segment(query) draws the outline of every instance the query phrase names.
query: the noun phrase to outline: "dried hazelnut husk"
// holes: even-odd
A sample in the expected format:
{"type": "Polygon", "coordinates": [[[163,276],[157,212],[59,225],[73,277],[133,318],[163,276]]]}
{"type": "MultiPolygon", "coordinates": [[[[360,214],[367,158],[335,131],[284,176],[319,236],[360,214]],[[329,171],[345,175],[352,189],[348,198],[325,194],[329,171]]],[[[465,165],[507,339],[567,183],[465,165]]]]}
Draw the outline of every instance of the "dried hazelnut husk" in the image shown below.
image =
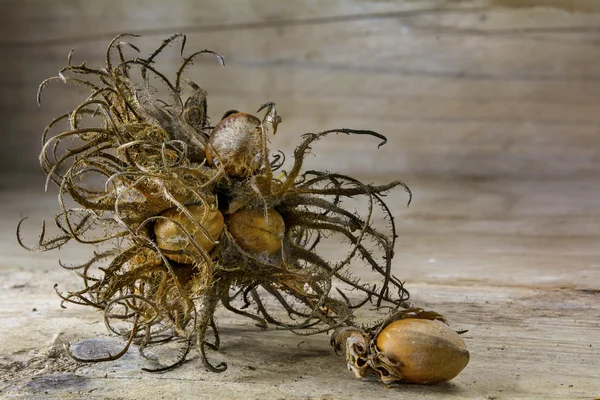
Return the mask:
{"type": "Polygon", "coordinates": [[[470,355],[462,338],[446,324],[445,320],[439,314],[418,309],[411,309],[393,314],[376,328],[364,330],[352,327],[346,327],[336,330],[330,340],[336,351],[345,348],[348,368],[359,378],[366,376],[368,372],[375,372],[385,384],[396,381],[420,384],[433,384],[448,381],[456,377],[467,366],[470,355]]]}
{"type": "Polygon", "coordinates": [[[260,127],[261,121],[256,117],[247,113],[237,112],[223,118],[215,127],[210,136],[206,151],[206,158],[209,165],[216,167],[222,166],[228,175],[236,177],[247,177],[252,175],[260,168],[262,159],[262,148],[260,127]]]}
{"type": "Polygon", "coordinates": [[[208,253],[213,249],[224,227],[224,220],[223,216],[219,210],[215,208],[210,208],[201,204],[186,206],[185,208],[196,221],[194,221],[187,215],[177,208],[172,208],[161,213],[161,216],[166,218],[157,220],[154,226],[154,232],[156,236],[156,243],[161,250],[166,250],[165,254],[167,258],[173,261],[184,264],[192,263],[195,260],[190,256],[182,252],[188,252],[199,256],[198,251],[191,242],[186,232],[190,235],[200,248],[208,253]],[[181,252],[180,254],[172,252],[181,252]],[[199,223],[202,227],[198,226],[199,223]]]}
{"type": "Polygon", "coordinates": [[[242,209],[230,215],[227,220],[227,228],[239,247],[248,252],[255,254],[265,254],[269,256],[275,255],[281,247],[285,229],[284,221],[280,214],[274,209],[268,209],[266,212],[262,209],[242,209]]]}

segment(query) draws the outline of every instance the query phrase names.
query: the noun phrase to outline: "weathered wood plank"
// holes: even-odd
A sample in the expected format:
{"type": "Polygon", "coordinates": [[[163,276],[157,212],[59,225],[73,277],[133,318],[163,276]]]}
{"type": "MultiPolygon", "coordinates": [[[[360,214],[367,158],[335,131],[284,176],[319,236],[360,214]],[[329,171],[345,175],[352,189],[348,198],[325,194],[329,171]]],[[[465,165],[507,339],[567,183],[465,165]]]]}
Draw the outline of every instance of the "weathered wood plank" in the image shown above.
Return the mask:
{"type": "MultiPolygon", "coordinates": [[[[114,33],[126,30],[147,32],[138,42],[146,54],[168,33],[182,29],[189,34],[188,47],[211,47],[227,56],[228,67],[223,70],[206,61],[192,67],[189,77],[208,87],[214,120],[223,110],[235,107],[251,111],[265,100],[276,100],[286,121],[274,143],[289,152],[297,142],[296,134],[339,126],[374,129],[390,136],[390,143],[377,154],[378,164],[340,136],[322,144],[327,151],[347,152],[347,158],[363,161],[342,167],[348,171],[369,169],[376,172],[436,175],[562,177],[595,176],[600,170],[597,145],[599,114],[595,110],[600,97],[599,53],[595,51],[599,38],[600,14],[579,12],[594,9],[590,2],[539,2],[550,7],[510,8],[510,2],[454,1],[441,8],[436,2],[376,2],[328,1],[315,5],[304,2],[286,2],[265,8],[261,2],[206,3],[200,8],[185,0],[167,8],[166,3],[134,1],[107,7],[108,3],[54,2],[52,7],[41,1],[7,2],[8,31],[0,44],[6,55],[0,75],[2,118],[8,121],[11,146],[3,146],[1,161],[20,169],[35,169],[39,131],[55,114],[71,108],[75,98],[69,93],[51,86],[42,109],[35,107],[34,97],[37,84],[64,64],[69,48],[76,48],[74,60],[102,61],[104,46],[114,33]],[[81,30],[87,35],[82,42],[68,37],[81,30]]],[[[165,67],[172,70],[179,56],[175,48],[166,54],[165,67]]],[[[333,167],[325,161],[322,168],[333,167]]]]}
{"type": "MultiPolygon", "coordinates": [[[[45,396],[69,398],[145,398],[167,397],[194,398],[201,392],[212,398],[311,399],[334,398],[396,398],[403,395],[414,399],[455,398],[593,398],[598,395],[600,343],[600,271],[598,267],[600,227],[597,200],[600,187],[595,180],[568,181],[419,179],[409,181],[416,197],[410,208],[403,208],[407,197],[398,190],[387,197],[397,218],[400,235],[393,272],[405,280],[415,304],[444,313],[456,329],[469,329],[465,337],[472,355],[470,365],[454,382],[435,386],[399,386],[388,390],[375,381],[356,381],[329,348],[327,335],[301,337],[275,330],[263,332],[248,322],[222,310],[219,315],[223,349],[213,359],[229,361],[230,368],[225,374],[213,375],[201,369],[196,358],[176,371],[161,375],[151,375],[138,371],[143,362],[134,348],[119,362],[86,366],[73,371],[74,366],[64,359],[46,357],[54,334],[63,333],[55,343],[100,338],[103,344],[117,347],[121,343],[107,334],[98,314],[84,307],[61,308],[51,286],[58,281],[61,288],[77,287],[79,279],[57,266],[57,257],[66,262],[77,262],[89,256],[88,246],[70,246],[59,252],[31,254],[15,246],[13,228],[22,216],[32,216],[25,226],[29,239],[34,239],[37,222],[57,209],[54,194],[41,195],[40,177],[3,179],[0,192],[2,226],[0,272],[0,375],[5,380],[0,385],[3,397],[38,398],[45,396]]],[[[370,310],[361,310],[358,316],[369,320],[377,316],[370,310]]],[[[363,180],[382,182],[390,177],[364,175],[363,180]]],[[[355,270],[355,275],[371,280],[366,270],[355,270]]],[[[331,247],[330,256],[338,256],[339,248],[331,247]]]]}

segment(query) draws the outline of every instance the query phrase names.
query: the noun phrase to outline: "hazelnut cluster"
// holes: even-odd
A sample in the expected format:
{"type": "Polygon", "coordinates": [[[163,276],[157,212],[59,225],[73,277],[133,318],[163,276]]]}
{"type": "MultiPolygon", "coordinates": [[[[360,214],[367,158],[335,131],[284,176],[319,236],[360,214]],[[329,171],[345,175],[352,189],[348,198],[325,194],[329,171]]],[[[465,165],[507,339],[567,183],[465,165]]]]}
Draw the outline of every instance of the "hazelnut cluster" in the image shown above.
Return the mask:
{"type": "Polygon", "coordinates": [[[122,356],[133,343],[142,349],[166,343],[181,343],[182,353],[172,362],[160,362],[148,371],[164,371],[181,365],[194,347],[207,368],[220,373],[227,364],[212,365],[207,359],[206,350],[219,348],[219,335],[214,313],[218,306],[253,320],[262,328],[272,325],[305,335],[353,325],[353,309],[369,304],[397,309],[405,306],[408,294],[401,281],[391,273],[396,233],[393,218],[383,196],[397,186],[409,190],[400,180],[382,185],[365,184],[352,177],[337,173],[303,170],[303,161],[315,143],[331,134],[362,135],[386,141],[384,136],[368,130],[339,129],[306,134],[294,153],[293,163],[284,171],[285,155],[269,153],[269,134],[274,134],[281,120],[272,101],[259,108],[262,117],[231,110],[213,127],[207,115],[206,91],[183,75],[198,56],[213,55],[223,64],[223,57],[207,49],[184,56],[185,35],[174,34],[144,59],[126,34],[116,37],[108,46],[105,66],[98,68],[72,63],[72,53],[58,75],[41,83],[38,99],[43,89],[54,81],[70,83],[89,89],[89,96],[76,107],[53,120],[44,131],[40,162],[48,181],[58,186],[61,211],[54,219],[60,235],[47,239],[45,225],[34,251],[54,250],[71,241],[99,247],[87,263],[64,267],[74,272],[84,283],[79,291],[57,292],[64,302],[94,307],[102,312],[108,329],[127,340],[122,352],[98,359],[78,359],[82,361],[108,361],[122,356]],[[155,61],[169,45],[181,42],[182,64],[171,79],[155,68],[155,61]],[[348,247],[344,259],[328,261],[320,245],[333,239],[348,247]],[[351,268],[368,268],[380,277],[377,284],[362,282],[351,275],[351,268]],[[361,212],[345,208],[345,201],[357,199],[367,207],[361,212]],[[378,211],[387,222],[386,232],[374,227],[374,215],[378,211]]]}

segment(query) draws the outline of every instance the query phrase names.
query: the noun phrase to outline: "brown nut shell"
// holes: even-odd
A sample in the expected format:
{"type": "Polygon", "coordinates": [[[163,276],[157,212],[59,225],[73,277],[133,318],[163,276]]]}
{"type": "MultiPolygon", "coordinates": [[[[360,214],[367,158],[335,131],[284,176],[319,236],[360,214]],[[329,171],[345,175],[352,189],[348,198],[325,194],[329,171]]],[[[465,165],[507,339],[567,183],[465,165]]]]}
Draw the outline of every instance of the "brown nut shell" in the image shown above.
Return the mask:
{"type": "MultiPolygon", "coordinates": [[[[163,212],[161,215],[170,219],[158,219],[154,226],[154,230],[158,247],[163,250],[178,251],[186,250],[194,254],[198,254],[197,249],[190,243],[189,239],[178,225],[172,221],[174,221],[180,224],[186,232],[190,234],[203,251],[210,252],[216,244],[212,243],[218,239],[224,227],[224,217],[218,209],[209,209],[205,220],[203,221],[206,208],[204,205],[191,205],[185,207],[192,215],[206,230],[212,238],[208,238],[205,232],[199,227],[180,210],[176,208],[172,208],[163,212]]],[[[188,264],[194,261],[192,257],[184,254],[165,254],[168,259],[179,263],[188,264]]]]}
{"type": "Polygon", "coordinates": [[[265,212],[261,209],[256,210],[244,209],[231,214],[228,218],[227,223],[227,229],[238,245],[244,250],[254,254],[262,254],[266,252],[267,255],[272,256],[281,248],[285,229],[285,224],[280,214],[274,208],[267,211],[267,219],[265,219],[265,212]]]}
{"type": "Polygon", "coordinates": [[[447,325],[440,321],[423,319],[409,318],[392,322],[386,326],[376,339],[376,344],[379,351],[393,363],[399,363],[393,369],[401,380],[412,383],[429,384],[449,381],[458,375],[467,365],[470,356],[465,344],[461,337],[447,325]]]}
{"type": "Polygon", "coordinates": [[[259,128],[261,122],[257,117],[246,113],[238,112],[228,116],[223,119],[216,125],[211,134],[206,149],[206,157],[208,164],[214,167],[219,167],[221,162],[226,173],[231,176],[240,177],[247,177],[252,175],[260,168],[262,159],[262,147],[261,136],[259,128]]]}

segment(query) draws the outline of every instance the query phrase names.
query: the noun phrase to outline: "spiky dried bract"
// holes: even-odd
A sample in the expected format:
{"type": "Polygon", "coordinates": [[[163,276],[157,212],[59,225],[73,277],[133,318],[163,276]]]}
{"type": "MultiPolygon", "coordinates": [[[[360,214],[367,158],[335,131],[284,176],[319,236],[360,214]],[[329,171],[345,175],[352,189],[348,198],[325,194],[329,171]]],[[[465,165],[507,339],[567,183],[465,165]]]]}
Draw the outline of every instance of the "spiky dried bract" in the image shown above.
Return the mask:
{"type": "Polygon", "coordinates": [[[84,281],[81,290],[58,294],[66,302],[91,306],[103,311],[107,328],[128,340],[123,352],[106,358],[82,361],[107,361],[121,356],[132,343],[142,348],[174,340],[183,342],[182,355],[176,362],[150,370],[162,372],[183,363],[191,348],[195,347],[208,370],[224,371],[226,364],[212,365],[206,358],[206,349],[219,349],[219,337],[214,314],[218,305],[255,321],[261,328],[271,324],[305,335],[353,324],[353,309],[368,304],[400,308],[409,297],[401,281],[390,272],[396,235],[393,217],[383,198],[388,191],[399,186],[408,189],[400,180],[381,186],[364,184],[347,175],[314,171],[302,172],[303,160],[317,141],[331,134],[364,135],[386,141],[377,132],[343,129],[306,134],[294,154],[294,162],[289,170],[273,175],[285,162],[282,154],[269,155],[268,132],[275,132],[281,120],[272,101],[260,107],[266,113],[253,129],[253,159],[249,168],[234,168],[222,159],[218,148],[210,147],[211,164],[205,161],[212,127],[207,116],[206,91],[182,76],[196,57],[209,54],[224,62],[221,56],[206,49],[184,57],[185,35],[177,34],[167,39],[149,56],[128,58],[125,53],[140,50],[124,40],[133,34],[117,36],[108,47],[104,68],[73,64],[69,53],[68,64],[57,76],[42,82],[39,93],[54,80],[89,88],[89,98],[50,123],[44,132],[40,162],[49,182],[58,185],[61,212],[54,220],[62,235],[48,240],[44,224],[38,245],[29,250],[42,251],[59,248],[70,241],[102,246],[85,265],[63,266],[73,271],[84,281]],[[277,242],[263,252],[239,243],[228,229],[210,226],[214,212],[222,214],[227,222],[236,211],[268,215],[273,212],[283,220],[283,234],[275,234],[277,242]],[[153,67],[156,58],[172,43],[181,42],[182,64],[171,79],[153,67]],[[349,246],[347,256],[335,262],[327,261],[320,250],[322,241],[336,236],[349,246]],[[350,275],[349,268],[355,261],[382,276],[380,285],[363,283],[350,275]],[[156,234],[165,224],[177,231],[179,247],[157,240],[156,234]],[[344,201],[359,198],[368,206],[362,214],[344,208],[344,201]],[[388,221],[388,233],[374,228],[374,213],[378,208],[388,221]],[[68,123],[68,130],[55,133],[61,123],[68,123]],[[190,90],[186,100],[182,81],[190,90]],[[71,200],[80,206],[76,208],[66,205],[71,200]]]}

